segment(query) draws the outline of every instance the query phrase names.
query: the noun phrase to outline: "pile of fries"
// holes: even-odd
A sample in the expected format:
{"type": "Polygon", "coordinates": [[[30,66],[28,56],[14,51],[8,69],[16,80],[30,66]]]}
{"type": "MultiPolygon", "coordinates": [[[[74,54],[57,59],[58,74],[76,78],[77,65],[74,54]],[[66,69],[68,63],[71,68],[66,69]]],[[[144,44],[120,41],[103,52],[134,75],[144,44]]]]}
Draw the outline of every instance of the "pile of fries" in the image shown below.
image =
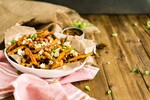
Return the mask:
{"type": "Polygon", "coordinates": [[[68,63],[74,62],[82,59],[92,55],[94,53],[83,54],[79,53],[75,48],[71,47],[70,42],[68,41],[64,38],[59,39],[55,36],[53,32],[49,32],[48,30],[42,30],[42,31],[32,34],[25,35],[17,40],[11,40],[9,43],[10,46],[6,49],[7,54],[9,55],[16,54],[21,56],[21,65],[32,68],[45,69],[54,69],[64,65],[68,63]]]}

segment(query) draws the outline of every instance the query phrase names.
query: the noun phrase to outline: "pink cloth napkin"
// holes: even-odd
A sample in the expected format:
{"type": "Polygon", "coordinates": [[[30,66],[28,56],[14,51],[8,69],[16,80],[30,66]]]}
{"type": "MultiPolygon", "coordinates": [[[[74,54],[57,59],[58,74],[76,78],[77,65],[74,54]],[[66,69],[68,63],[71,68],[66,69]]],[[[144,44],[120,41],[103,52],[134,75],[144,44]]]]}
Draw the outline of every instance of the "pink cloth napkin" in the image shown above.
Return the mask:
{"type": "Polygon", "coordinates": [[[99,70],[99,68],[93,67],[89,65],[83,66],[85,67],[67,76],[61,78],[49,79],[42,79],[36,76],[29,74],[23,74],[19,75],[16,73],[16,69],[13,68],[8,62],[5,57],[2,50],[1,52],[0,50],[0,77],[1,75],[0,82],[0,99],[2,99],[14,94],[15,100],[96,100],[71,84],[73,82],[75,82],[85,80],[89,80],[93,79],[99,70]]]}

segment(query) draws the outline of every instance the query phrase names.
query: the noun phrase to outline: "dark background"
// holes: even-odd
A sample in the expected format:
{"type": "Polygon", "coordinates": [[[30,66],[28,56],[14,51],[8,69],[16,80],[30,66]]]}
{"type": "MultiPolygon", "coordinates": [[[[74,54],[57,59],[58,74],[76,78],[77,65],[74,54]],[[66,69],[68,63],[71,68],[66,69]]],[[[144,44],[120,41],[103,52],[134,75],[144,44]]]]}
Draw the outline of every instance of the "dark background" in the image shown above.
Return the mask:
{"type": "Polygon", "coordinates": [[[150,12],[150,0],[35,0],[38,1],[47,2],[57,4],[66,6],[76,10],[77,11],[81,14],[149,14],[150,12]]]}

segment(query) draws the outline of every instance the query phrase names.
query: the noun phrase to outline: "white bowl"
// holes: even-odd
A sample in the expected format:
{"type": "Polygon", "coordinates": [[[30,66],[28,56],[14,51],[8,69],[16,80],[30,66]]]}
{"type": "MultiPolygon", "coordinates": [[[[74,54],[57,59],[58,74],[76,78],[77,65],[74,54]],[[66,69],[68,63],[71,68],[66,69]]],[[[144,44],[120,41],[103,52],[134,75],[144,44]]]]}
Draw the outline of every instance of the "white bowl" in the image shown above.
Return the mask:
{"type": "Polygon", "coordinates": [[[4,51],[5,56],[9,62],[10,62],[13,67],[22,72],[32,74],[42,78],[56,78],[66,76],[78,70],[84,66],[85,62],[83,63],[79,66],[72,68],[74,69],[66,70],[60,70],[56,69],[50,70],[38,69],[26,67],[19,64],[11,60],[8,56],[6,52],[6,47],[4,51]]]}

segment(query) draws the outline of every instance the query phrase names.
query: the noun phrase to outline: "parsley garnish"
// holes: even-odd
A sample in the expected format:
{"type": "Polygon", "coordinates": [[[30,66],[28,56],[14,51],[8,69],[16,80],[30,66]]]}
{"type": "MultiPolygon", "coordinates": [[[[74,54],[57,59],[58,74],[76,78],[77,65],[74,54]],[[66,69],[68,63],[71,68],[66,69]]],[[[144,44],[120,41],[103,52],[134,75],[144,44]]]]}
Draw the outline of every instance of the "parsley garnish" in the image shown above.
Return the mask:
{"type": "Polygon", "coordinates": [[[82,28],[91,26],[91,24],[89,23],[82,23],[76,22],[72,25],[74,25],[74,27],[82,29],[82,28]]]}
{"type": "Polygon", "coordinates": [[[87,91],[90,91],[90,87],[86,85],[85,88],[87,91]]]}
{"type": "Polygon", "coordinates": [[[67,47],[66,50],[72,50],[72,48],[67,47]]]}
{"type": "Polygon", "coordinates": [[[109,94],[113,93],[112,92],[110,89],[105,93],[109,94]]]}
{"type": "Polygon", "coordinates": [[[13,44],[16,43],[16,39],[15,41],[14,39],[10,41],[12,45],[13,44]]]}
{"type": "Polygon", "coordinates": [[[29,38],[33,39],[37,37],[37,34],[35,33],[29,38]]]}
{"type": "Polygon", "coordinates": [[[112,33],[111,36],[113,37],[117,37],[119,35],[116,33],[112,33]]]}
{"type": "Polygon", "coordinates": [[[144,71],[143,75],[147,76],[150,75],[150,72],[148,71],[144,71]]]}
{"type": "Polygon", "coordinates": [[[23,73],[19,70],[16,71],[16,73],[19,75],[23,73]]]}
{"type": "Polygon", "coordinates": [[[134,73],[140,73],[141,72],[139,68],[134,68],[129,72],[134,73]]]}

